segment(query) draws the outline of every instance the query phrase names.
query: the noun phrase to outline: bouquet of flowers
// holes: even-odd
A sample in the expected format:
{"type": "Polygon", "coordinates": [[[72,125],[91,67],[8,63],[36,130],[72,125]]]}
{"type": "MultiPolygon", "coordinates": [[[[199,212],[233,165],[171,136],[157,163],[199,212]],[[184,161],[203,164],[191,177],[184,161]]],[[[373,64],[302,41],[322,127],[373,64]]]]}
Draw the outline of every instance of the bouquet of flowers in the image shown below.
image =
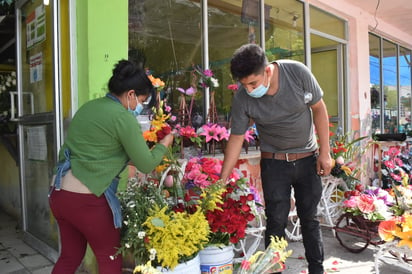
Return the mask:
{"type": "Polygon", "coordinates": [[[357,184],[354,190],[346,191],[344,194],[345,199],[343,202],[343,210],[356,216],[361,216],[366,219],[371,221],[384,220],[389,219],[392,215],[391,208],[394,203],[393,197],[386,191],[380,188],[376,187],[369,187],[368,189],[364,189],[363,185],[357,184]]]}
{"type": "Polygon", "coordinates": [[[123,220],[121,247],[118,252],[127,255],[131,254],[135,262],[139,265],[145,265],[149,260],[156,266],[173,269],[179,263],[187,261],[196,256],[199,251],[208,243],[208,237],[210,229],[205,216],[199,204],[186,205],[181,194],[184,190],[174,191],[179,188],[176,185],[169,190],[161,185],[161,180],[157,175],[168,175],[163,173],[172,170],[168,168],[159,174],[154,173],[140,179],[136,178],[131,179],[126,190],[118,194],[122,206],[124,222],[123,220]]]}
{"type": "Polygon", "coordinates": [[[246,260],[242,261],[239,274],[256,274],[278,272],[285,270],[285,262],[287,258],[292,254],[292,250],[286,251],[287,241],[282,238],[280,240],[277,236],[275,239],[272,235],[271,237],[271,241],[269,245],[265,251],[259,251],[250,258],[246,260]]]}
{"type": "Polygon", "coordinates": [[[218,185],[221,191],[215,208],[205,208],[204,212],[211,230],[209,237],[208,245],[224,245],[235,244],[245,237],[245,232],[249,222],[255,219],[260,206],[260,199],[257,192],[254,188],[245,178],[241,178],[237,170],[231,173],[229,183],[224,183],[219,180],[219,176],[222,166],[222,160],[214,158],[206,158],[196,157],[189,160],[182,181],[189,194],[188,199],[195,200],[204,198],[205,189],[218,185]]]}
{"type": "Polygon", "coordinates": [[[345,181],[349,188],[351,188],[359,181],[357,178],[360,172],[360,170],[355,160],[366,148],[360,147],[360,142],[367,137],[366,136],[351,140],[350,137],[351,133],[341,134],[339,128],[336,134],[331,131],[331,154],[333,161],[331,175],[341,178],[345,181]]]}

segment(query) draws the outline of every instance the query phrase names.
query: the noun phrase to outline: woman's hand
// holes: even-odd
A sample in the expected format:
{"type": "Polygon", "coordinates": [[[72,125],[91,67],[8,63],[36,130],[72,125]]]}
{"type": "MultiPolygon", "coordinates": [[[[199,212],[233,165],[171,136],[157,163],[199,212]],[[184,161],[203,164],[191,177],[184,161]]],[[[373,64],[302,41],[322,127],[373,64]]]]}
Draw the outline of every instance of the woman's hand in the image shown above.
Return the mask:
{"type": "Polygon", "coordinates": [[[174,137],[173,134],[174,133],[170,133],[166,135],[163,139],[159,141],[159,143],[167,147],[171,146],[173,142],[174,137]]]}

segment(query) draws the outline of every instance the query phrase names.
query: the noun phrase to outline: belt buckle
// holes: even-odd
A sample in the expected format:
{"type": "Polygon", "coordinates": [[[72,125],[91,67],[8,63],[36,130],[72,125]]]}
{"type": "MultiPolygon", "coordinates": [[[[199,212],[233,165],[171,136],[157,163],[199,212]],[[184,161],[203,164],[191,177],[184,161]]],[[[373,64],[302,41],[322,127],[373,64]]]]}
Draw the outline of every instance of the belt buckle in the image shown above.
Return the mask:
{"type": "Polygon", "coordinates": [[[297,156],[296,158],[295,156],[295,159],[291,160],[289,160],[289,153],[285,153],[287,163],[288,162],[292,162],[296,161],[297,156]]]}

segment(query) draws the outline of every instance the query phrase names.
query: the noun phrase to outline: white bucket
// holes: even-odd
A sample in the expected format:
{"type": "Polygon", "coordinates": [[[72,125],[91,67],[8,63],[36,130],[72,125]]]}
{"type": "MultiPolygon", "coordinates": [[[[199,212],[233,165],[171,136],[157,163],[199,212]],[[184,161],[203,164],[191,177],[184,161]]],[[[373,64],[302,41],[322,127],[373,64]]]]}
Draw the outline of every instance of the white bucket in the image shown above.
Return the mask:
{"type": "Polygon", "coordinates": [[[200,274],[200,264],[199,253],[197,256],[187,262],[178,264],[173,270],[168,270],[160,267],[156,268],[163,273],[176,274],[200,274]]]}
{"type": "Polygon", "coordinates": [[[233,262],[234,254],[232,245],[228,246],[222,247],[221,248],[213,246],[207,247],[199,252],[200,258],[200,264],[201,274],[233,274],[233,262]]]}

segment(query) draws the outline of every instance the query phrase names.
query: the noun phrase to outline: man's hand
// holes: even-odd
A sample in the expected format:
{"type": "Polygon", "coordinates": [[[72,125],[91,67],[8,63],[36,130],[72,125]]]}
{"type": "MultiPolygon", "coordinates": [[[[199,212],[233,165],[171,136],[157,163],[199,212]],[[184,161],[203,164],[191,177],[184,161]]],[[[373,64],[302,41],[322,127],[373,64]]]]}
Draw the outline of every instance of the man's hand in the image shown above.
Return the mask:
{"type": "Polygon", "coordinates": [[[326,176],[330,174],[332,167],[332,161],[331,157],[329,153],[319,154],[317,161],[317,174],[321,176],[326,176]]]}

